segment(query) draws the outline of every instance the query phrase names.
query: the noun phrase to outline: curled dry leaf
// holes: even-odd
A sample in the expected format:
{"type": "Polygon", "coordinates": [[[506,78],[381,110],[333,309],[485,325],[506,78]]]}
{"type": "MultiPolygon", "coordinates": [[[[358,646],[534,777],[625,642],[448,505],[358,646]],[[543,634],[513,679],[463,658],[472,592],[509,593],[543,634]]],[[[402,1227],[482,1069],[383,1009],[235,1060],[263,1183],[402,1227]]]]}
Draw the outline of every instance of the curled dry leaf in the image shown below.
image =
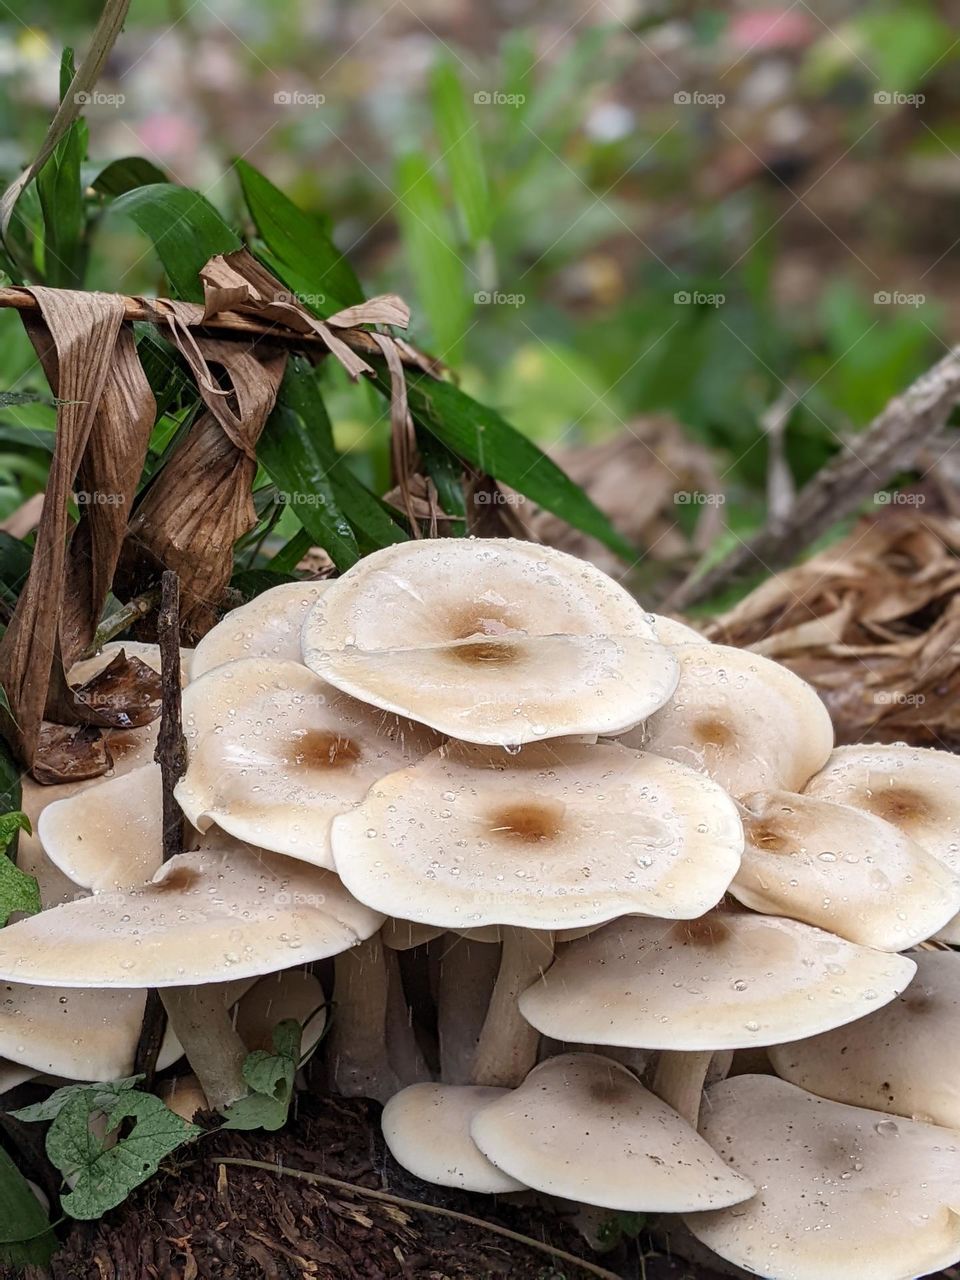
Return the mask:
{"type": "Polygon", "coordinates": [[[714,623],[710,638],[729,644],[748,647],[789,667],[817,688],[831,712],[840,744],[871,738],[960,749],[960,518],[924,512],[896,509],[861,522],[848,537],[802,564],[769,579],[714,623]]]}
{"type": "Polygon", "coordinates": [[[160,714],[161,700],[161,675],[137,656],[127,656],[122,648],[105,668],[84,683],[73,687],[72,691],[77,702],[89,710],[88,721],[105,727],[120,728],[141,727],[152,722],[160,714]]]}
{"type": "Polygon", "coordinates": [[[81,781],[102,776],[111,766],[112,760],[104,738],[99,728],[89,725],[75,727],[45,722],[39,728],[37,749],[32,770],[35,780],[44,785],[55,785],[66,782],[81,781]]]}
{"type": "Polygon", "coordinates": [[[30,573],[0,647],[0,679],[11,707],[2,727],[19,758],[30,767],[36,759],[45,707],[84,720],[83,710],[70,695],[64,673],[91,640],[110,586],[128,512],[143,465],[155,407],[129,332],[121,329],[124,312],[123,298],[35,287],[31,291],[39,310],[23,319],[58,402],[56,440],[30,573]],[[88,499],[81,521],[71,533],[66,504],[76,485],[88,499]]]}

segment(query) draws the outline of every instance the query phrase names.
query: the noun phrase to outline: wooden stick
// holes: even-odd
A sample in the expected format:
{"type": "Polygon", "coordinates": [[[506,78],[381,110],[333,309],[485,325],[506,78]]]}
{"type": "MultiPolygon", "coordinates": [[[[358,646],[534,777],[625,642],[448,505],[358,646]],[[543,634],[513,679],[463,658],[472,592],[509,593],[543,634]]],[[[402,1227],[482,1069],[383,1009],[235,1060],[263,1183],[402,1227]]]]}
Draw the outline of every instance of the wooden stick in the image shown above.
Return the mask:
{"type": "MultiPolygon", "coordinates": [[[[175,572],[166,571],[162,574],[157,628],[161,662],[162,702],[161,719],[154,759],[160,765],[162,784],[162,858],[165,862],[183,851],[183,816],[174,796],[174,788],[186,769],[186,752],[182,724],[179,624],[179,578],[175,572]]],[[[167,1021],[166,1009],[158,991],[150,988],[147,995],[140,1036],[135,1054],[134,1072],[145,1076],[145,1088],[151,1089],[167,1021]]]]}
{"type": "Polygon", "coordinates": [[[622,1280],[616,1274],[564,1250],[501,1226],[461,1212],[364,1187],[325,1175],[260,1161],[231,1157],[217,1157],[215,1161],[218,1165],[245,1167],[296,1178],[313,1184],[335,1188],[341,1191],[417,1212],[446,1217],[498,1235],[529,1248],[546,1254],[603,1280],[622,1280]]]}
{"type": "Polygon", "coordinates": [[[664,603],[664,610],[679,610],[705,600],[738,579],[758,571],[768,575],[794,560],[800,553],[831,526],[855,510],[872,493],[882,489],[902,470],[912,465],[925,444],[942,429],[954,405],[960,400],[960,347],[956,347],[890,402],[863,431],[852,436],[841,451],[805,484],[786,518],[771,521],[750,540],[742,542],[718,564],[702,574],[697,568],[664,603]]]}

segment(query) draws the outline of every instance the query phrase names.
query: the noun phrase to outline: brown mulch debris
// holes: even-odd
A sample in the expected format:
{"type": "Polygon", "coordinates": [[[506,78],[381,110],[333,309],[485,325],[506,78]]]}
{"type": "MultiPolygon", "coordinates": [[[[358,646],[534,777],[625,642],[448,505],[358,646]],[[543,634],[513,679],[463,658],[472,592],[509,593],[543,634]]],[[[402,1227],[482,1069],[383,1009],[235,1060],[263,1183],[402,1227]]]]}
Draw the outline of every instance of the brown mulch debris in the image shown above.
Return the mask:
{"type": "MultiPolygon", "coordinates": [[[[585,1280],[589,1275],[544,1254],[466,1224],[255,1169],[216,1164],[218,1154],[276,1162],[416,1200],[465,1212],[589,1258],[623,1277],[639,1277],[641,1264],[634,1245],[603,1256],[592,1254],[575,1229],[561,1218],[536,1205],[509,1205],[500,1201],[425,1185],[398,1167],[385,1150],[379,1132],[379,1107],[364,1101],[301,1096],[293,1131],[279,1134],[219,1134],[203,1138],[193,1153],[168,1161],[157,1176],[99,1222],[74,1223],[51,1269],[51,1280],[315,1280],[585,1280]]],[[[664,1257],[644,1258],[646,1280],[716,1280],[716,1275],[664,1257]]]]}

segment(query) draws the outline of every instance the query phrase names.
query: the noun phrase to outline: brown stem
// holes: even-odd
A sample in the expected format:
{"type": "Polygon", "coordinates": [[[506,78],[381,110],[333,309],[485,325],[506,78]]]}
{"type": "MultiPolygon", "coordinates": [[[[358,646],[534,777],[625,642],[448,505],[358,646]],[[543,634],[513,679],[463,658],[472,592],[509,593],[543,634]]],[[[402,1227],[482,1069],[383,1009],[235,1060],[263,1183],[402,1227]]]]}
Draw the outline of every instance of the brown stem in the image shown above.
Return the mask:
{"type": "Polygon", "coordinates": [[[518,1000],[521,993],[541,976],[553,959],[554,942],[552,933],[516,927],[504,928],[500,967],[474,1059],[473,1082],[481,1085],[511,1087],[519,1085],[536,1063],[540,1034],[520,1014],[518,1000]]]}
{"type": "Polygon", "coordinates": [[[92,641],[82,655],[86,658],[94,656],[111,640],[138,620],[151,612],[161,600],[161,587],[153,587],[130,601],[105,619],[97,628],[92,641]]]}

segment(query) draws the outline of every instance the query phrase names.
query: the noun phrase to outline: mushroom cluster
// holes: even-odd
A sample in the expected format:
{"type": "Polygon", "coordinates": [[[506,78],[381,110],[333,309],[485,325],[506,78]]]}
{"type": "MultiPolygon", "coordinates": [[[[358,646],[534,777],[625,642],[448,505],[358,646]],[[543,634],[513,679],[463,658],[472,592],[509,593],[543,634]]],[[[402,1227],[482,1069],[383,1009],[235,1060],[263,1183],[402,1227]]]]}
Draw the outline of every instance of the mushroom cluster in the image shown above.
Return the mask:
{"type": "Polygon", "coordinates": [[[37,800],[30,870],[41,874],[46,911],[0,931],[0,1046],[11,1067],[91,1080],[128,1071],[147,988],[160,988],[171,1017],[164,1064],[185,1051],[202,1093],[185,1084],[182,1098],[218,1106],[237,1095],[237,1060],[278,1017],[293,1016],[319,1037],[325,988],[334,1005],[321,1056],[334,1089],[381,1100],[385,1141],[400,1164],[427,1181],[489,1194],[531,1191],[607,1210],[668,1214],[723,1259],[773,1280],[903,1280],[960,1261],[960,955],[960,760],[945,752],[896,746],[834,747],[831,721],[814,690],[765,657],[709,643],[685,624],[651,614],[597,568],[547,547],[508,540],[436,539],[385,548],[333,581],[281,585],[224,618],[189,657],[183,705],[189,764],[176,796],[195,833],[194,850],[161,864],[159,775],[139,746],[117,761],[115,777],[37,800]]]}

